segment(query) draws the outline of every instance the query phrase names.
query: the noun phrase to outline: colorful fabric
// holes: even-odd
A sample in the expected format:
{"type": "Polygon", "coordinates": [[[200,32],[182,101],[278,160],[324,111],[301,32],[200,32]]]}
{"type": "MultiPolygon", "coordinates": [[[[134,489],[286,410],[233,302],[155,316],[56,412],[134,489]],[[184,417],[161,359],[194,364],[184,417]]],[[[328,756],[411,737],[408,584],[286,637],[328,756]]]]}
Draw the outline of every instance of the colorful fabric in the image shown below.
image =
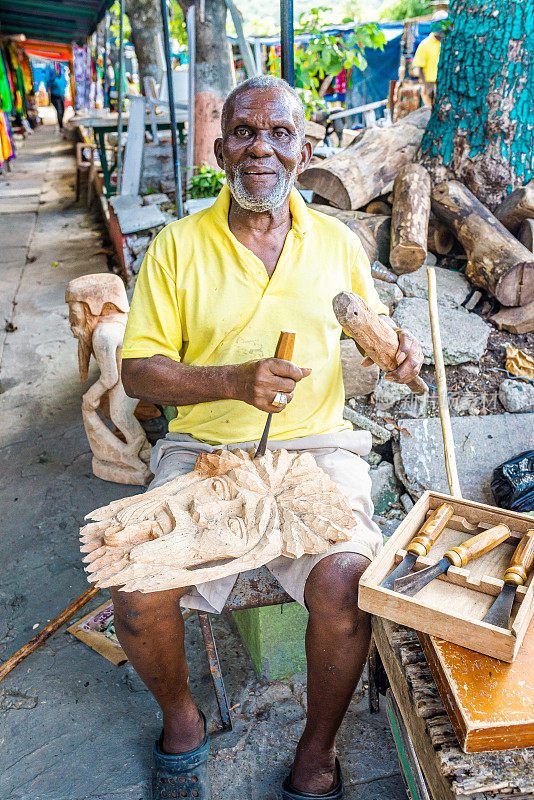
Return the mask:
{"type": "MultiPolygon", "coordinates": [[[[182,363],[204,366],[230,365],[273,356],[280,330],[293,328],[297,332],[293,362],[313,372],[296,386],[294,398],[282,414],[273,415],[270,437],[275,440],[292,439],[313,434],[332,433],[352,427],[343,418],[344,394],[340,356],[340,327],[332,310],[332,298],[340,291],[351,290],[363,297],[376,312],[388,314],[388,309],[380,301],[372,280],[369,261],[358,237],[336,218],[309,210],[299,193],[293,189],[290,198],[292,225],[274,273],[270,280],[262,261],[234,237],[227,222],[231,193],[225,184],[213,207],[168,225],[151,244],[138,277],[122,349],[122,358],[147,358],[160,353],[182,363]]],[[[168,428],[174,433],[186,433],[211,445],[259,440],[265,423],[265,413],[248,404],[233,400],[222,400],[179,407],[168,428]]]]}
{"type": "Polygon", "coordinates": [[[436,82],[441,48],[441,43],[436,37],[433,32],[419,44],[412,63],[416,67],[422,68],[425,80],[428,82],[436,82]]]}
{"type": "Polygon", "coordinates": [[[9,76],[6,57],[2,48],[0,48],[0,110],[4,112],[11,113],[13,102],[11,85],[9,80],[9,76]]]}
{"type": "Polygon", "coordinates": [[[15,151],[11,128],[8,116],[6,112],[0,112],[0,166],[4,163],[11,160],[15,157],[15,151]]]}

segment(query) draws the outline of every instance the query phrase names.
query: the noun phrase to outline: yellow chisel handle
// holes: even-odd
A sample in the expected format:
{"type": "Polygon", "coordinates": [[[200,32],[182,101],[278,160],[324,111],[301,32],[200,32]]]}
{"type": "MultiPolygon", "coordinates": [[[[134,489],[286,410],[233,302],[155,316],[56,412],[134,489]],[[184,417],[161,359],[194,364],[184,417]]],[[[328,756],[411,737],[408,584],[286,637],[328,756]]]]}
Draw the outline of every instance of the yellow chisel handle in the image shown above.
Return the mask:
{"type": "Polygon", "coordinates": [[[280,333],[274,356],[276,358],[291,361],[293,354],[296,332],[291,330],[282,330],[280,333]]]}
{"type": "Polygon", "coordinates": [[[449,504],[443,503],[429,516],[417,534],[411,541],[405,550],[418,556],[426,556],[433,545],[445,528],[454,511],[453,507],[449,504]]]}
{"type": "Polygon", "coordinates": [[[523,536],[515,550],[509,565],[504,576],[504,581],[519,586],[523,585],[526,581],[529,573],[534,563],[534,529],[531,529],[523,536]]]}
{"type": "Polygon", "coordinates": [[[499,524],[476,535],[458,546],[452,548],[443,555],[456,567],[464,567],[468,562],[485,554],[506,540],[510,535],[510,529],[505,524],[499,524]]]}

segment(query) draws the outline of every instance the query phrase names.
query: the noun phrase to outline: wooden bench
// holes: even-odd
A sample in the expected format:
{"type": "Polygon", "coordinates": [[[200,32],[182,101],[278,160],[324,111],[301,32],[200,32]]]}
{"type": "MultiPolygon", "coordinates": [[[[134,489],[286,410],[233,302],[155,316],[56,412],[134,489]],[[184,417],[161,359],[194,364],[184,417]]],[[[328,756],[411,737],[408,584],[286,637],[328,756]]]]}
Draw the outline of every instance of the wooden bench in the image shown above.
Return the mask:
{"type": "MultiPolygon", "coordinates": [[[[461,750],[419,642],[417,632],[373,616],[373,638],[389,682],[395,705],[399,712],[397,720],[392,719],[389,707],[388,714],[399,754],[399,759],[407,784],[413,787],[414,800],[427,797],[437,800],[523,800],[534,799],[534,748],[528,748],[467,754],[461,750]],[[410,766],[410,747],[416,755],[415,765],[410,766]],[[396,725],[398,729],[398,736],[394,729],[396,725]]],[[[376,695],[373,684],[374,674],[370,672],[371,696],[376,695]]]]}

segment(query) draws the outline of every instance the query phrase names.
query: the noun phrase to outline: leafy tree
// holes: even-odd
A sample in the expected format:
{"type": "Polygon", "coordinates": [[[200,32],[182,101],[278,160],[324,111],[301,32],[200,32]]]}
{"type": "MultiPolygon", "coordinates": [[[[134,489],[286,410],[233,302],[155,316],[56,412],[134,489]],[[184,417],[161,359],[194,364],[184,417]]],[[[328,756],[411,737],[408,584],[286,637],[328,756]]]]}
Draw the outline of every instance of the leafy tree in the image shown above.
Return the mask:
{"type": "MultiPolygon", "coordinates": [[[[351,33],[335,34],[323,30],[332,11],[329,7],[313,7],[309,12],[303,12],[299,17],[299,24],[295,32],[309,36],[304,46],[300,45],[295,48],[295,83],[305,105],[308,119],[317,109],[326,107],[323,96],[333,79],[344,70],[358,69],[363,71],[367,65],[364,53],[366,47],[383,49],[386,39],[375,23],[358,24],[351,33]]],[[[277,55],[270,63],[279,74],[280,60],[277,55]]],[[[346,19],[342,22],[354,22],[346,19]]]]}
{"type": "Polygon", "coordinates": [[[385,5],[382,9],[380,16],[381,19],[391,21],[407,19],[414,17],[428,15],[433,11],[429,0],[394,0],[385,5]]]}

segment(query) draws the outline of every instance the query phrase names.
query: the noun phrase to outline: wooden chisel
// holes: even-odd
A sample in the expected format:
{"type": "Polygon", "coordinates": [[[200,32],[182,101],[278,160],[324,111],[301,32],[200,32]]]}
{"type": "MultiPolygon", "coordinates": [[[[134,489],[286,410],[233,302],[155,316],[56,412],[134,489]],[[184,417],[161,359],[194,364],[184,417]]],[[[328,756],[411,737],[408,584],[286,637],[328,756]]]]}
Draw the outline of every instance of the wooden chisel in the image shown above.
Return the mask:
{"type": "MultiPolygon", "coordinates": [[[[274,358],[282,359],[288,361],[292,360],[296,332],[291,330],[282,330],[280,333],[274,356],[274,358]]],[[[265,455],[267,443],[272,417],[272,413],[268,413],[267,420],[258,447],[254,456],[256,458],[265,455]]]]}
{"type": "Polygon", "coordinates": [[[449,504],[443,503],[429,516],[416,535],[406,548],[407,554],[398,565],[385,580],[381,583],[381,587],[394,590],[394,581],[409,574],[419,556],[426,556],[432,546],[446,527],[448,522],[454,513],[453,507],[449,504]]]}
{"type": "Polygon", "coordinates": [[[438,576],[446,573],[450,566],[463,567],[469,562],[489,552],[510,537],[510,529],[505,524],[500,524],[476,535],[458,546],[454,547],[447,551],[438,563],[413,574],[396,580],[394,584],[394,591],[409,596],[413,596],[431,581],[438,576]]]}
{"type": "Polygon", "coordinates": [[[525,533],[515,550],[509,565],[504,575],[504,585],[496,599],[484,617],[482,621],[503,628],[508,629],[513,604],[518,586],[522,586],[526,582],[528,575],[534,564],[534,528],[525,533]]]}

